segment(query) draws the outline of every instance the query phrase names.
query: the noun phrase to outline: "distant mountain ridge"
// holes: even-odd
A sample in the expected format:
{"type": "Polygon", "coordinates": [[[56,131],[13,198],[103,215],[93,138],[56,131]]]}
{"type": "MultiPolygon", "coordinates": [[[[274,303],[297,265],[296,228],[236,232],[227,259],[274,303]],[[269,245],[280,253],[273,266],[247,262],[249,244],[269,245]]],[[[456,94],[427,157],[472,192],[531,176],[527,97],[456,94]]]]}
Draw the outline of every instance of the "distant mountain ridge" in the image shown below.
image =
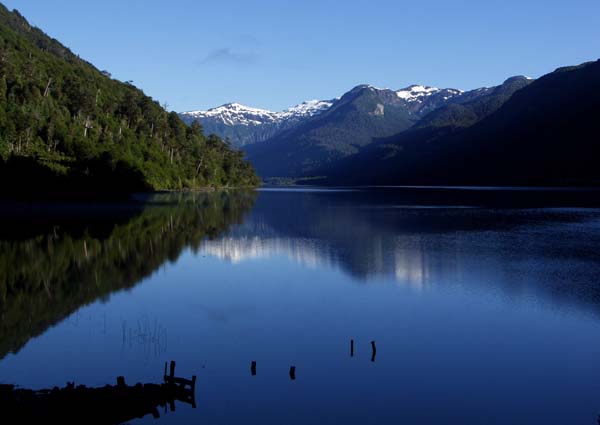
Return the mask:
{"type": "Polygon", "coordinates": [[[494,88],[484,88],[465,92],[455,89],[442,89],[419,85],[413,85],[400,90],[383,89],[368,85],[359,85],[343,95],[340,99],[334,101],[331,107],[287,130],[279,133],[262,143],[246,146],[245,150],[249,159],[261,177],[265,178],[278,177],[295,177],[308,175],[325,166],[349,155],[354,154],[377,139],[386,138],[401,133],[414,125],[428,113],[446,105],[464,103],[485,95],[494,88]]]}
{"type": "MultiPolygon", "coordinates": [[[[424,85],[412,85],[399,90],[385,89],[366,84],[356,86],[337,99],[323,102],[315,101],[278,113],[231,104],[197,114],[200,120],[214,119],[219,121],[221,134],[243,126],[249,141],[243,145],[243,149],[261,177],[266,180],[310,178],[313,183],[325,182],[329,184],[369,184],[373,181],[383,185],[395,180],[395,158],[411,157],[419,152],[426,152],[430,144],[472,126],[494,114],[517,92],[531,84],[534,80],[524,76],[515,76],[494,87],[487,87],[466,91],[450,88],[441,89],[424,85]],[[311,179],[326,175],[326,179],[311,179]]],[[[416,179],[421,170],[415,170],[412,178],[416,179]]],[[[409,167],[402,160],[403,167],[409,167]]]]}
{"type": "Polygon", "coordinates": [[[236,103],[230,103],[204,111],[200,110],[180,113],[180,117],[188,124],[198,121],[203,127],[206,134],[215,134],[230,141],[232,145],[238,148],[247,145],[264,141],[278,133],[294,126],[306,119],[316,115],[332,106],[333,101],[309,100],[280,112],[275,112],[263,109],[250,107],[236,103]]]}
{"type": "MultiPolygon", "coordinates": [[[[228,140],[232,146],[239,148],[268,140],[328,110],[344,96],[329,100],[309,100],[279,112],[248,106],[235,102],[228,103],[208,110],[198,110],[183,112],[179,114],[183,121],[190,125],[196,121],[201,124],[206,134],[213,134],[228,140]]],[[[412,114],[421,116],[451,101],[461,99],[473,92],[465,92],[455,89],[440,89],[433,87],[421,85],[412,85],[399,90],[382,89],[365,84],[357,86],[348,92],[371,88],[375,90],[394,92],[398,99],[398,104],[403,105],[412,114]]]]}

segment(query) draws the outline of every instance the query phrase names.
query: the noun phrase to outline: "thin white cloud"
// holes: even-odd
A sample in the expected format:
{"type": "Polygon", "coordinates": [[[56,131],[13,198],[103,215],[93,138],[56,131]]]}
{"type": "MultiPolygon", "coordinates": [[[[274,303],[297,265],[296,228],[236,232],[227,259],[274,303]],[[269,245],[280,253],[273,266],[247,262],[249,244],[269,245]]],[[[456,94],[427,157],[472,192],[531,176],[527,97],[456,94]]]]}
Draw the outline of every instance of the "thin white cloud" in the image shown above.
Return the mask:
{"type": "Polygon", "coordinates": [[[254,53],[235,51],[229,47],[224,47],[215,49],[208,53],[200,62],[202,64],[234,64],[238,65],[243,64],[252,64],[257,62],[258,56],[254,53]]]}

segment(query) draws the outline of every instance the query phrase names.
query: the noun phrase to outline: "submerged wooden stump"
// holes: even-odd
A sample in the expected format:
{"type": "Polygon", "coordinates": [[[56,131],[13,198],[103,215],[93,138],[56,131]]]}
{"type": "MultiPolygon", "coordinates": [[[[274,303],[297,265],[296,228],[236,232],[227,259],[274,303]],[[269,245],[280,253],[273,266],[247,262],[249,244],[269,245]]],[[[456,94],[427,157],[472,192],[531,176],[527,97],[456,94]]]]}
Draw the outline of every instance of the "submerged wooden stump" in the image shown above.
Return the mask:
{"type": "Polygon", "coordinates": [[[372,353],[371,362],[375,362],[377,352],[376,345],[375,341],[371,341],[372,353]]]}

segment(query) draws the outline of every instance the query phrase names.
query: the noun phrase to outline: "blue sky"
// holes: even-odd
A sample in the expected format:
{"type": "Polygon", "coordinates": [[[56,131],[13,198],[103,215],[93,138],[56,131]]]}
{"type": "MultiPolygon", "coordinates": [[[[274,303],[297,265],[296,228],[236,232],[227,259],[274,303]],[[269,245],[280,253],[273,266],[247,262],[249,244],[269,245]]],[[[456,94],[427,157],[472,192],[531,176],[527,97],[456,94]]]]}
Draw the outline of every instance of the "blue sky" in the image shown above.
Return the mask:
{"type": "Polygon", "coordinates": [[[380,87],[401,88],[414,83],[464,89],[494,85],[513,75],[521,74],[537,77],[564,65],[576,64],[600,58],[600,0],[423,0],[419,1],[355,0],[238,1],[146,0],[10,0],[3,3],[11,9],[16,8],[31,22],[62,42],[82,57],[121,80],[131,80],[148,94],[177,111],[208,108],[232,101],[258,107],[280,110],[305,100],[335,98],[359,83],[368,83],[380,87]]]}

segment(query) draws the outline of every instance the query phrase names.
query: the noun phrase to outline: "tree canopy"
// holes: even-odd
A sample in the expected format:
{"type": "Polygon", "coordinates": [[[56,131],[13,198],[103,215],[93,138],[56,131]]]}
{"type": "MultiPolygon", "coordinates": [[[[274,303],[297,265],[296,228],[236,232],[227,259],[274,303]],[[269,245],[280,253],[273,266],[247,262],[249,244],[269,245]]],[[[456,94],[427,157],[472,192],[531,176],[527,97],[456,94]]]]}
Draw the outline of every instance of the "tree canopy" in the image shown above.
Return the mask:
{"type": "Polygon", "coordinates": [[[10,12],[0,4],[0,175],[7,184],[3,184],[4,191],[126,191],[200,188],[210,186],[256,186],[259,181],[249,163],[245,161],[241,152],[233,149],[216,136],[205,136],[200,126],[186,126],[175,112],[169,112],[130,83],[113,80],[108,71],[101,71],[72,53],[69,49],[31,25],[16,11],[10,12]]]}

